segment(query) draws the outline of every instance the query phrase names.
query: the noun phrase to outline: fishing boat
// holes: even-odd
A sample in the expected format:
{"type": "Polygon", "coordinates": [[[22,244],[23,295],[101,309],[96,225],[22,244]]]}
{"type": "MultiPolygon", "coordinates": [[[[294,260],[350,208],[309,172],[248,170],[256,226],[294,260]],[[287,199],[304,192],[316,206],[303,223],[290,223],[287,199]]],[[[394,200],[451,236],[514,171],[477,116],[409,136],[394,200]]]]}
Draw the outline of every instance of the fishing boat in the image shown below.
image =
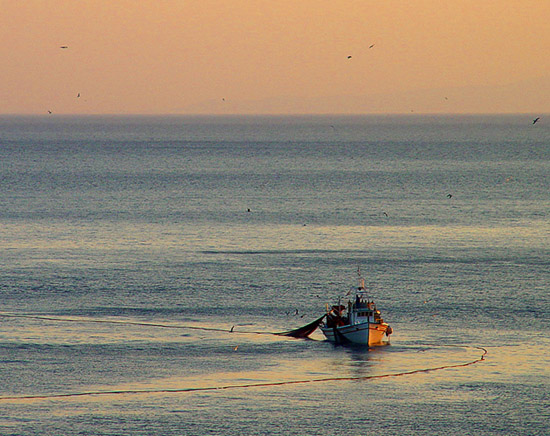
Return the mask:
{"type": "Polygon", "coordinates": [[[384,345],[389,344],[389,337],[393,331],[391,327],[382,319],[380,311],[376,307],[374,301],[369,297],[364,284],[364,279],[359,275],[359,286],[350,290],[344,297],[346,301],[343,305],[341,297],[337,304],[330,306],[327,303],[327,312],[324,320],[319,327],[328,340],[340,344],[350,343],[368,345],[384,345]]]}

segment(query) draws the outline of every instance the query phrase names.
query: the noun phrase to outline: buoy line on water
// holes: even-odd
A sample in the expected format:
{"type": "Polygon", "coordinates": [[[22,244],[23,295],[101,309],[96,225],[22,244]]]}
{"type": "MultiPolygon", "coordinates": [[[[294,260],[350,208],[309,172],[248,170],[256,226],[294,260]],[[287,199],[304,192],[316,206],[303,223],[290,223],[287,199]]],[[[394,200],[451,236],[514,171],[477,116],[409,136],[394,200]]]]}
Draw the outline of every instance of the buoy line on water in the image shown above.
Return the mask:
{"type": "Polygon", "coordinates": [[[256,388],[328,382],[335,381],[366,381],[386,378],[399,377],[444,370],[471,366],[484,361],[488,352],[484,347],[479,346],[459,345],[455,344],[451,345],[437,345],[431,344],[432,347],[445,347],[468,348],[476,349],[482,352],[481,356],[476,359],[467,362],[449,365],[444,365],[436,367],[425,368],[402,372],[367,376],[331,377],[274,382],[254,383],[234,385],[211,386],[203,387],[177,388],[155,389],[136,389],[120,390],[98,391],[89,391],[70,393],[49,394],[41,395],[28,395],[0,396],[0,401],[48,400],[66,398],[93,396],[124,395],[165,394],[174,394],[225,390],[236,389],[256,388]]]}
{"type": "Polygon", "coordinates": [[[277,332],[245,331],[239,330],[234,330],[234,326],[230,329],[226,329],[210,327],[182,325],[176,325],[155,323],[120,320],[104,320],[85,318],[69,318],[40,315],[29,315],[6,313],[0,313],[0,317],[33,319],[56,322],[90,323],[101,324],[105,324],[128,325],[152,327],[170,329],[184,329],[208,331],[243,334],[270,335],[281,335],[277,332]]]}
{"type": "MultiPolygon", "coordinates": [[[[332,377],[264,383],[258,383],[189,388],[175,388],[147,390],[148,389],[97,391],[88,391],[84,392],[38,395],[0,396],[0,401],[15,400],[41,400],[61,398],[92,396],[117,395],[155,394],[172,393],[182,393],[236,389],[315,383],[334,381],[351,381],[370,380],[411,375],[461,367],[466,367],[484,361],[488,351],[484,348],[479,346],[461,345],[415,344],[419,345],[426,345],[432,347],[443,347],[474,348],[483,352],[481,356],[477,359],[463,363],[387,374],[367,376],[341,377],[332,377]]],[[[210,331],[241,334],[272,335],[281,336],[280,332],[245,331],[235,330],[233,325],[230,329],[183,325],[175,325],[121,320],[107,320],[57,317],[42,315],[29,315],[0,312],[0,317],[23,318],[57,322],[90,323],[140,326],[173,329],[184,329],[210,331]]]]}

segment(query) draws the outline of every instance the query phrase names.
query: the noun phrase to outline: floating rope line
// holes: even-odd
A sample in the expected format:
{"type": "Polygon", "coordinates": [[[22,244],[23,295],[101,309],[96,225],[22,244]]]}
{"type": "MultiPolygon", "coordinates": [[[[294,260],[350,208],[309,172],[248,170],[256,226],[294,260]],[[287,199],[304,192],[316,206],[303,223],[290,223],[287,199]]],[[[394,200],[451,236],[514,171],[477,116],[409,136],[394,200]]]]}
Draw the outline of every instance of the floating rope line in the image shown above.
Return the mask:
{"type": "Polygon", "coordinates": [[[209,331],[243,334],[272,335],[282,335],[278,332],[241,331],[230,329],[183,325],[174,325],[131,321],[109,320],[85,319],[66,318],[36,315],[26,315],[16,314],[0,313],[0,316],[4,317],[21,318],[33,319],[57,322],[89,323],[106,324],[132,325],[139,326],[153,327],[171,329],[185,329],[209,331]]]}
{"type": "MultiPolygon", "coordinates": [[[[483,351],[482,355],[475,360],[464,363],[415,370],[404,372],[379,375],[347,377],[332,377],[302,380],[287,381],[218,386],[212,387],[180,388],[169,389],[141,390],[137,389],[133,390],[92,391],[60,394],[10,396],[0,397],[0,401],[15,400],[42,400],[62,398],[93,396],[118,395],[156,394],[173,393],[185,393],[237,389],[255,388],[314,383],[319,383],[333,381],[361,381],[404,376],[470,366],[478,363],[484,361],[488,351],[484,347],[474,346],[472,348],[483,351]]],[[[453,346],[464,348],[458,345],[453,346]]]]}

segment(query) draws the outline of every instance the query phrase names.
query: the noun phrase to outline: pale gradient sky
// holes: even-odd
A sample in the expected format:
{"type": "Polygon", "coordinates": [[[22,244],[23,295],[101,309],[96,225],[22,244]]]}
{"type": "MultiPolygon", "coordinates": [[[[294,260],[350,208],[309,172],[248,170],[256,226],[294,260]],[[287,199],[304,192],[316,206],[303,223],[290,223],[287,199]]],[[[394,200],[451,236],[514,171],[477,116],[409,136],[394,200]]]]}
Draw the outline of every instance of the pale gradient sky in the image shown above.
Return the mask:
{"type": "Polygon", "coordinates": [[[550,0],[328,0],[153,0],[0,0],[0,113],[59,114],[123,113],[168,114],[219,113],[481,113],[550,113],[550,0]]]}

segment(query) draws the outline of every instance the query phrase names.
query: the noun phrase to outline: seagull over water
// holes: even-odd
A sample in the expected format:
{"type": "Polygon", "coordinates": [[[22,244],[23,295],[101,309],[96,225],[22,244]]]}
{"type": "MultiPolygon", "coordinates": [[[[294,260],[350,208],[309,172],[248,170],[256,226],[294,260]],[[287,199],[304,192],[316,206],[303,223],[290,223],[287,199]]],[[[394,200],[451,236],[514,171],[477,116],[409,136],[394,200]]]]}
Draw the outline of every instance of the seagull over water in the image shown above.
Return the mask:
{"type": "Polygon", "coordinates": [[[539,121],[540,117],[538,117],[534,119],[532,123],[533,124],[537,123],[539,121]]]}

